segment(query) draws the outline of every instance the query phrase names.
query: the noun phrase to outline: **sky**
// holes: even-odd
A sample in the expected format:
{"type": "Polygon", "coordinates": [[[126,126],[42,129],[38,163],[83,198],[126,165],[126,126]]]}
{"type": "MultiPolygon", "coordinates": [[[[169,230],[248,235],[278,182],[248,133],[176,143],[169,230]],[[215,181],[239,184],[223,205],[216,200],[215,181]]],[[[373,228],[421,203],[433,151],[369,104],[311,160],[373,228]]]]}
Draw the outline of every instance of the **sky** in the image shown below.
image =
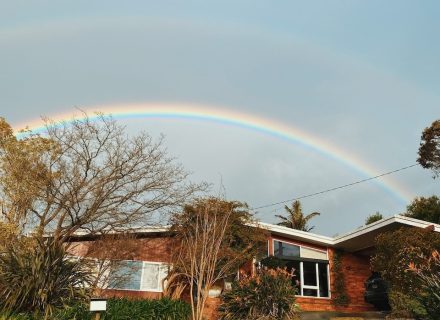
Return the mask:
{"type": "MultiPolygon", "coordinates": [[[[358,181],[416,163],[421,132],[440,116],[440,42],[437,38],[440,30],[440,3],[436,1],[247,1],[43,1],[0,1],[0,114],[17,129],[29,123],[37,127],[41,116],[68,118],[80,109],[110,112],[133,134],[144,130],[156,137],[163,133],[168,151],[192,173],[191,180],[212,182],[213,193],[223,184],[228,199],[243,201],[256,208],[358,181]],[[152,109],[171,113],[175,116],[151,116],[152,109]]],[[[313,219],[314,232],[330,236],[347,232],[362,225],[367,216],[378,211],[387,216],[402,213],[415,196],[440,195],[440,181],[432,178],[432,173],[419,167],[413,167],[388,176],[301,200],[305,214],[316,210],[322,214],[313,219]]],[[[284,214],[283,204],[255,210],[263,222],[277,223],[276,214],[284,214]]]]}

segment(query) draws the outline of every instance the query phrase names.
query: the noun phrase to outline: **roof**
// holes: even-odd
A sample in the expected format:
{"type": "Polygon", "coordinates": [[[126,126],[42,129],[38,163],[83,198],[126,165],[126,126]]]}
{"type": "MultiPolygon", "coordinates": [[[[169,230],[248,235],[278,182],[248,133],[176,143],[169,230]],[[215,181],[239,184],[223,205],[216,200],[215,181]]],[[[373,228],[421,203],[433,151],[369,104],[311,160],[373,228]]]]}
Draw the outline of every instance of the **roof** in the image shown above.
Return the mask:
{"type": "MultiPolygon", "coordinates": [[[[375,239],[379,234],[392,231],[402,227],[416,227],[424,229],[430,228],[435,232],[440,232],[440,225],[400,215],[396,215],[383,219],[349,232],[345,234],[332,237],[325,236],[314,233],[293,229],[273,224],[261,222],[252,225],[262,228],[269,231],[273,234],[287,238],[327,247],[332,247],[351,252],[358,252],[367,250],[375,246],[375,239]]],[[[146,227],[132,229],[128,232],[145,235],[154,234],[161,234],[169,232],[171,226],[150,226],[146,227]]],[[[86,232],[79,231],[75,233],[74,237],[86,237],[90,235],[86,232]]],[[[118,233],[116,231],[108,233],[118,233]]]]}
{"type": "Polygon", "coordinates": [[[280,235],[289,238],[303,241],[319,245],[328,246],[337,248],[352,252],[364,250],[374,246],[376,236],[382,233],[392,231],[402,227],[416,227],[425,229],[431,227],[436,232],[440,232],[440,225],[400,215],[396,215],[389,217],[359,228],[345,234],[332,237],[328,237],[313,233],[293,229],[266,223],[260,223],[260,226],[276,235],[280,235]]]}

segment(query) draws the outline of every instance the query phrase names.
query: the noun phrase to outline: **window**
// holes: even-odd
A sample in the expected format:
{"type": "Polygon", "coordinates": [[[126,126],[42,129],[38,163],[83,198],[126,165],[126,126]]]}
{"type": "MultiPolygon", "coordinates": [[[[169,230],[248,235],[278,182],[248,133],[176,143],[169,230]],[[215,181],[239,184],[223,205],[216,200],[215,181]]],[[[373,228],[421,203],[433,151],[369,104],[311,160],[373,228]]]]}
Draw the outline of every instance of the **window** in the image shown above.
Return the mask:
{"type": "Polygon", "coordinates": [[[328,259],[326,251],[283,242],[282,241],[274,240],[274,255],[286,261],[287,268],[294,271],[295,278],[292,280],[298,289],[298,294],[302,296],[313,297],[330,297],[329,286],[329,278],[328,259]]]}
{"type": "Polygon", "coordinates": [[[109,280],[109,288],[114,289],[141,291],[163,291],[162,282],[167,275],[168,268],[166,264],[152,262],[132,261],[121,261],[110,271],[109,280]]]}
{"type": "Polygon", "coordinates": [[[300,256],[300,247],[295,245],[288,244],[280,241],[274,241],[274,255],[280,258],[284,259],[288,259],[298,257],[300,256]]]}
{"type": "Polygon", "coordinates": [[[113,289],[136,290],[140,287],[141,275],[142,261],[121,261],[116,265],[112,266],[109,277],[109,287],[113,289]]]}

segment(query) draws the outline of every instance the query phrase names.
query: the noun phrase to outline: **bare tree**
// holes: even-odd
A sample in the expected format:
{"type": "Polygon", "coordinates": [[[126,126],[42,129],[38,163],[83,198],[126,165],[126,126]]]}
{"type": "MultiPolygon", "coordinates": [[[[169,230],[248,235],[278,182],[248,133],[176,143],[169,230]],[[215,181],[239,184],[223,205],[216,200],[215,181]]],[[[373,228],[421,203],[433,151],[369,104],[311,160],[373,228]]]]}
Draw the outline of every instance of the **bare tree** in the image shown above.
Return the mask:
{"type": "MultiPolygon", "coordinates": [[[[175,250],[172,276],[180,280],[185,279],[190,291],[190,298],[192,309],[192,320],[201,320],[210,289],[218,282],[232,273],[236,273],[240,265],[254,257],[259,248],[267,240],[265,231],[256,231],[257,223],[252,227],[248,225],[252,220],[252,216],[244,204],[237,202],[231,202],[216,198],[200,199],[191,205],[185,207],[183,212],[174,216],[172,230],[175,234],[176,245],[175,250]]],[[[182,286],[178,287],[180,291],[182,286]]]]}
{"type": "Polygon", "coordinates": [[[163,145],[163,137],[155,140],[145,132],[131,137],[126,134],[123,126],[118,125],[112,117],[99,113],[92,118],[84,113],[79,117],[67,122],[55,122],[44,118],[46,131],[45,135],[37,135],[26,132],[21,139],[14,136],[10,127],[4,119],[0,119],[0,187],[4,220],[13,220],[39,235],[51,233],[55,239],[64,242],[67,238],[80,231],[96,234],[123,230],[153,222],[152,218],[154,214],[172,210],[181,206],[206,187],[202,184],[192,184],[187,182],[188,173],[168,155],[163,145]]]}

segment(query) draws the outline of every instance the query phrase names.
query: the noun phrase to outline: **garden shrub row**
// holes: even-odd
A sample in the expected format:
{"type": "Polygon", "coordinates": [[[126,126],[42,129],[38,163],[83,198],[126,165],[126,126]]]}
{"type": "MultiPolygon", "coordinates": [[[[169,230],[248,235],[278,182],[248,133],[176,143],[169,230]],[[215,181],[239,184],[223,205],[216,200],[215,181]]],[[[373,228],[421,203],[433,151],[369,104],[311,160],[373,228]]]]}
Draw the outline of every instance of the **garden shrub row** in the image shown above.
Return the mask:
{"type": "MultiPolygon", "coordinates": [[[[183,301],[164,298],[156,300],[132,300],[125,298],[112,298],[107,301],[107,311],[101,315],[101,320],[186,320],[190,318],[191,310],[189,304],[183,301]]],[[[89,311],[89,304],[77,304],[55,312],[52,319],[61,320],[90,320],[92,315],[89,311]]],[[[20,314],[18,315],[6,315],[0,316],[0,320],[41,320],[42,318],[29,315],[20,314]]]]}

